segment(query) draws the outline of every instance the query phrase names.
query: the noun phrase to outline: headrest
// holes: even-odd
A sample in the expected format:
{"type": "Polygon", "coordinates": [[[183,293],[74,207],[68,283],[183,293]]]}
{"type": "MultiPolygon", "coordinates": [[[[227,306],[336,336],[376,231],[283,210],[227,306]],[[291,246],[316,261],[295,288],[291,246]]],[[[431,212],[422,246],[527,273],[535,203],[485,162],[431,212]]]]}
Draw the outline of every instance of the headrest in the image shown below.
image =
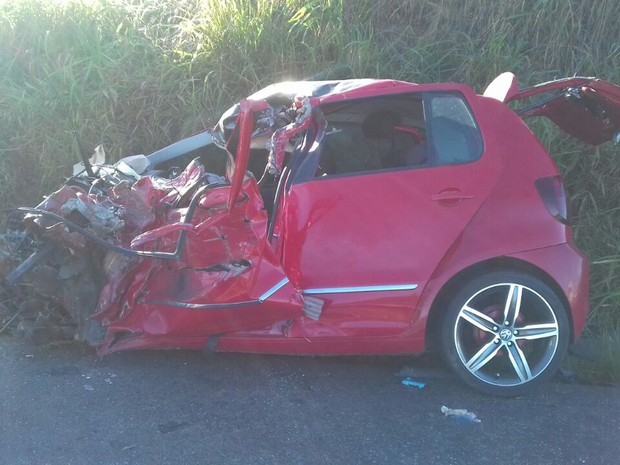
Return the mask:
{"type": "Polygon", "coordinates": [[[388,139],[393,137],[394,131],[394,127],[401,123],[401,117],[398,113],[391,111],[380,111],[368,115],[362,124],[362,133],[366,138],[379,139],[388,139]]]}

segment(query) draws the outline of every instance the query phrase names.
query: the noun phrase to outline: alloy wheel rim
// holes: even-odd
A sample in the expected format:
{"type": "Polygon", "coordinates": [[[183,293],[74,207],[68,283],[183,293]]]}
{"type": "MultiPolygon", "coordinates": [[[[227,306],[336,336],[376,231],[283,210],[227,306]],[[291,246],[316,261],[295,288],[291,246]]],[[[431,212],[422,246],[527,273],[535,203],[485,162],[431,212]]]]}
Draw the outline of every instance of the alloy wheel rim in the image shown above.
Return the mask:
{"type": "Polygon", "coordinates": [[[522,385],[532,381],[544,371],[554,358],[559,342],[559,326],[556,316],[547,300],[534,290],[526,286],[515,283],[501,283],[483,288],[470,297],[459,311],[453,333],[455,345],[461,363],[473,376],[488,384],[505,387],[522,385]]]}

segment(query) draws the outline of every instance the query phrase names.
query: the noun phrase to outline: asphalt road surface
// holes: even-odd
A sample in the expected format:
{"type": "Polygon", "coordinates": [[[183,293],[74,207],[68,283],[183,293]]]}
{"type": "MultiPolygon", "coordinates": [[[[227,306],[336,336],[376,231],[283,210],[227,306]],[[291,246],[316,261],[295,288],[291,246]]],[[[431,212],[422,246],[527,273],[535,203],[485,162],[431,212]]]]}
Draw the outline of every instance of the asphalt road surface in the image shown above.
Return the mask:
{"type": "Polygon", "coordinates": [[[500,399],[477,394],[440,369],[428,369],[425,363],[406,357],[367,357],[313,358],[235,354],[217,354],[207,357],[198,352],[174,351],[116,353],[100,361],[91,350],[73,343],[36,345],[28,341],[3,335],[0,340],[0,463],[9,465],[30,464],[254,464],[428,464],[620,464],[620,388],[549,382],[539,393],[522,398],[500,399]],[[440,406],[470,409],[482,421],[476,424],[443,417],[440,406]],[[418,380],[426,382],[424,389],[403,386],[396,373],[409,366],[418,380]]]}

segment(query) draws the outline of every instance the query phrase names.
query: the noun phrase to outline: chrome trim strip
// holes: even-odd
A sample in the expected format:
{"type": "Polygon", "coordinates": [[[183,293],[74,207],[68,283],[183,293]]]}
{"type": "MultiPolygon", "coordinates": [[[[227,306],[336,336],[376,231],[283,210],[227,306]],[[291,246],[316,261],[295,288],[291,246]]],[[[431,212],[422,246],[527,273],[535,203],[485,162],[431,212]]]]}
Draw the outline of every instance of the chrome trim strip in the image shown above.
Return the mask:
{"type": "Polygon", "coordinates": [[[258,298],[258,300],[227,303],[203,304],[196,304],[174,301],[142,299],[138,299],[138,302],[143,303],[169,306],[197,310],[216,310],[232,308],[253,305],[260,304],[289,282],[287,278],[284,279],[271,288],[258,298]]]}
{"type": "Polygon", "coordinates": [[[255,305],[263,303],[257,300],[229,303],[207,304],[195,304],[176,301],[155,300],[145,299],[138,299],[137,302],[141,303],[159,305],[182,308],[192,310],[218,310],[255,305]]]}
{"type": "Polygon", "coordinates": [[[356,293],[363,292],[374,292],[397,291],[415,290],[418,286],[417,284],[399,284],[395,285],[369,286],[347,287],[323,288],[316,288],[303,290],[302,294],[308,295],[321,294],[356,293]]]}
{"type": "Polygon", "coordinates": [[[278,283],[274,286],[268,290],[258,298],[258,301],[262,303],[263,301],[267,299],[280,289],[289,282],[289,278],[284,278],[278,283]]]}

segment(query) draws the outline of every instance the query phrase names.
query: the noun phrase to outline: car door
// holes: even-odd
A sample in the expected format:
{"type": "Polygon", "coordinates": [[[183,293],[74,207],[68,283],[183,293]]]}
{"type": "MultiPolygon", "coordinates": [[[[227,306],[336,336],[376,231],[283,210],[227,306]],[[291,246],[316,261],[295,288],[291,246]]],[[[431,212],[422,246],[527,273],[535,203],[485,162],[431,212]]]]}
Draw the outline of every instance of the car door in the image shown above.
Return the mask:
{"type": "MultiPolygon", "coordinates": [[[[323,307],[319,322],[338,327],[334,335],[393,335],[408,327],[413,318],[417,299],[441,259],[458,239],[490,190],[494,171],[492,158],[485,153],[481,134],[465,98],[459,93],[434,93],[416,97],[424,107],[424,127],[413,128],[408,132],[425,132],[427,158],[410,167],[404,162],[398,166],[387,167],[368,162],[363,147],[354,150],[369,168],[363,171],[326,173],[300,182],[292,182],[284,196],[277,223],[275,238],[285,273],[304,295],[321,299],[323,307]]],[[[407,111],[420,113],[412,103],[411,110],[401,109],[401,121],[418,121],[421,115],[407,116],[407,111]]],[[[367,105],[339,119],[351,121],[367,105]]],[[[339,117],[324,108],[328,120],[339,117]]],[[[329,143],[329,132],[322,144],[324,153],[329,143]]],[[[389,120],[389,114],[385,112],[378,121],[389,120]]],[[[398,105],[388,100],[381,105],[398,105]]],[[[370,139],[361,145],[375,143],[370,139]]],[[[343,152],[334,155],[344,157],[343,152]]],[[[359,161],[354,167],[360,169],[359,161]]]]}
{"type": "MultiPolygon", "coordinates": [[[[156,248],[158,260],[142,260],[130,273],[130,280],[121,302],[100,313],[99,319],[111,321],[107,326],[109,333],[133,333],[144,339],[201,337],[259,327],[278,321],[301,316],[302,300],[298,291],[291,283],[267,241],[267,216],[256,179],[246,174],[250,145],[253,111],[265,108],[265,103],[242,101],[236,129],[238,140],[234,163],[229,164],[229,184],[200,187],[187,206],[169,214],[170,222],[155,230],[149,231],[133,239],[132,246],[156,248]],[[173,256],[174,260],[160,260],[173,256]]],[[[113,294],[114,286],[110,286],[103,294],[113,294]]]]}

